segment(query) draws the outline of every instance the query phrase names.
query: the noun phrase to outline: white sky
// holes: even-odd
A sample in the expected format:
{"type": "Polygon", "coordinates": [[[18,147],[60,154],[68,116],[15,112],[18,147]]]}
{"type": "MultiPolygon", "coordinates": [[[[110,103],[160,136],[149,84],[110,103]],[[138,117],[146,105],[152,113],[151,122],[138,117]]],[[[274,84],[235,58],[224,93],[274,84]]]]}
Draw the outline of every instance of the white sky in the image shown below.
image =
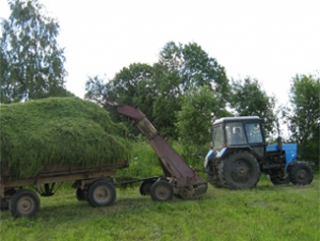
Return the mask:
{"type": "MultiPolygon", "coordinates": [[[[225,67],[228,77],[235,79],[243,79],[248,76],[258,79],[268,95],[274,94],[281,104],[287,102],[291,79],[297,74],[312,74],[319,73],[320,67],[320,0],[265,0],[200,0],[196,1],[180,0],[89,0],[41,0],[53,17],[59,21],[61,29],[58,41],[60,47],[64,47],[67,61],[65,67],[69,74],[67,78],[66,88],[78,96],[83,98],[85,91],[85,83],[88,77],[98,75],[106,80],[112,79],[117,72],[133,63],[146,63],[151,65],[158,61],[158,54],[168,41],[185,44],[195,42],[221,65],[225,67]]],[[[0,17],[8,18],[10,12],[6,0],[0,0],[0,17]]]]}

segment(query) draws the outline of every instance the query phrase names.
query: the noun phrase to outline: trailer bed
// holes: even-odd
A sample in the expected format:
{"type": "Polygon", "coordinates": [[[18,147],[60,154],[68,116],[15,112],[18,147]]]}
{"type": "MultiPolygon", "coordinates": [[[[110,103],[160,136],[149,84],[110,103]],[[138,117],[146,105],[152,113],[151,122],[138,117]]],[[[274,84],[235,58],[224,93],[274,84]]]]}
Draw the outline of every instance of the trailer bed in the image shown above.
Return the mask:
{"type": "Polygon", "coordinates": [[[64,165],[60,164],[56,165],[49,165],[43,166],[39,172],[34,176],[25,178],[19,177],[18,173],[1,162],[0,191],[1,208],[9,208],[14,216],[34,216],[41,205],[36,193],[27,189],[32,186],[42,196],[52,196],[56,183],[70,181],[74,181],[73,186],[76,190],[76,196],[78,200],[88,200],[92,206],[103,206],[111,204],[114,200],[116,195],[113,185],[114,183],[113,179],[116,174],[116,170],[128,167],[129,166],[128,161],[124,161],[113,164],[88,167],[64,165]],[[105,191],[104,195],[101,196],[101,191],[105,191]],[[94,185],[94,189],[90,187],[94,185]]]}

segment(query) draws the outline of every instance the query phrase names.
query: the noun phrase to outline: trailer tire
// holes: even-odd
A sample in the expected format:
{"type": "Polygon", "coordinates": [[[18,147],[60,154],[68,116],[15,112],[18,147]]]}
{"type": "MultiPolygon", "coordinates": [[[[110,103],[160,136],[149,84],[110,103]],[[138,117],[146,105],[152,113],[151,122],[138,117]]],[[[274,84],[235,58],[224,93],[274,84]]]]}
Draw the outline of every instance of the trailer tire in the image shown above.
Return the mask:
{"type": "Polygon", "coordinates": [[[9,201],[6,199],[0,199],[1,204],[0,205],[0,210],[8,210],[9,208],[9,201]]]}
{"type": "Polygon", "coordinates": [[[78,187],[76,189],[76,197],[78,201],[84,201],[88,200],[88,191],[84,189],[82,189],[78,187]]]}
{"type": "Polygon", "coordinates": [[[9,201],[12,195],[13,195],[17,192],[16,190],[12,188],[13,189],[6,190],[4,193],[4,197],[6,198],[1,198],[0,201],[0,210],[9,210],[9,201]]]}
{"type": "Polygon", "coordinates": [[[91,184],[88,191],[88,200],[91,205],[91,206],[95,207],[106,206],[110,205],[115,201],[116,197],[116,192],[115,188],[111,182],[104,180],[98,180],[91,184]]]}
{"type": "Polygon", "coordinates": [[[159,180],[152,185],[150,191],[151,196],[154,201],[168,201],[173,199],[174,191],[172,185],[166,181],[162,180],[159,180]]]}
{"type": "Polygon", "coordinates": [[[222,184],[225,188],[232,189],[249,189],[255,187],[259,180],[260,176],[260,168],[258,163],[255,157],[250,153],[246,151],[237,151],[227,156],[225,160],[221,161],[219,168],[219,176],[222,184]]]}
{"type": "Polygon", "coordinates": [[[311,167],[306,163],[302,162],[293,162],[295,163],[291,164],[290,168],[288,169],[290,180],[294,185],[307,185],[311,183],[313,179],[313,171],[311,167]]]}
{"type": "Polygon", "coordinates": [[[151,194],[151,190],[150,190],[152,185],[155,183],[155,180],[149,179],[142,181],[139,188],[140,194],[144,196],[146,195],[150,195],[151,194]]]}
{"type": "Polygon", "coordinates": [[[14,217],[23,217],[21,216],[30,217],[35,216],[38,211],[40,207],[40,200],[38,196],[35,192],[28,190],[23,190],[25,189],[21,190],[20,190],[14,194],[13,195],[10,199],[9,204],[9,209],[14,217]]]}

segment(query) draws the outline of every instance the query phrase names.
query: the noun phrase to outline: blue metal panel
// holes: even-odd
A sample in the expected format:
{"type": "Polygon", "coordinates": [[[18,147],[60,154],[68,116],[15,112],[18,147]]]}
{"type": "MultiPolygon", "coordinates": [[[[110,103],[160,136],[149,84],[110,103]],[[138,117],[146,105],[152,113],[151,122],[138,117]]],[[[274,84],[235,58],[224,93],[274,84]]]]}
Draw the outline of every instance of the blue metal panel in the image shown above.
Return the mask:
{"type": "Polygon", "coordinates": [[[297,160],[297,152],[298,148],[297,144],[283,144],[283,150],[285,150],[286,156],[286,162],[288,163],[295,160],[296,158],[297,160]]]}
{"type": "Polygon", "coordinates": [[[205,168],[207,168],[208,162],[212,157],[213,156],[214,150],[212,149],[210,149],[207,154],[205,158],[204,167],[205,168]]]}
{"type": "Polygon", "coordinates": [[[213,157],[212,156],[214,152],[214,150],[212,149],[210,149],[207,154],[205,158],[209,159],[213,157]]]}
{"type": "MultiPolygon", "coordinates": [[[[283,143],[282,148],[285,152],[286,162],[286,170],[289,163],[296,160],[297,158],[298,145],[296,144],[284,144],[283,143]]],[[[278,151],[278,145],[268,145],[266,150],[267,152],[271,152],[278,151]]]]}
{"type": "Polygon", "coordinates": [[[225,153],[228,148],[226,147],[224,148],[218,152],[216,157],[218,158],[222,157],[224,153],[225,153]]]}

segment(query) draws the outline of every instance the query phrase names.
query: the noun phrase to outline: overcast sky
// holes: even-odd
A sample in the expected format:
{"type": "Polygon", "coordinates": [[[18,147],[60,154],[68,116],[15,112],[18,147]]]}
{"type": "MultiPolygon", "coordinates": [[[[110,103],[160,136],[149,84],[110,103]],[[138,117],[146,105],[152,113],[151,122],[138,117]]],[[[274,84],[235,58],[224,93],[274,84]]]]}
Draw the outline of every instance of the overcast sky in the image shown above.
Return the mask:
{"type": "MultiPolygon", "coordinates": [[[[59,21],[61,29],[58,41],[60,47],[64,47],[67,61],[65,67],[69,74],[67,78],[66,88],[80,97],[84,97],[86,77],[98,75],[106,80],[112,79],[117,72],[133,63],[146,63],[151,65],[158,61],[158,54],[168,41],[185,44],[195,42],[221,65],[225,67],[228,77],[235,79],[243,79],[248,76],[259,80],[268,95],[274,94],[277,98],[279,103],[287,103],[291,79],[297,74],[320,74],[320,0],[270,0],[266,1],[248,0],[200,0],[196,1],[180,0],[163,0],[159,1],[143,0],[41,0],[49,13],[59,21]]],[[[6,0],[0,0],[0,17],[8,18],[10,12],[6,0]]]]}

